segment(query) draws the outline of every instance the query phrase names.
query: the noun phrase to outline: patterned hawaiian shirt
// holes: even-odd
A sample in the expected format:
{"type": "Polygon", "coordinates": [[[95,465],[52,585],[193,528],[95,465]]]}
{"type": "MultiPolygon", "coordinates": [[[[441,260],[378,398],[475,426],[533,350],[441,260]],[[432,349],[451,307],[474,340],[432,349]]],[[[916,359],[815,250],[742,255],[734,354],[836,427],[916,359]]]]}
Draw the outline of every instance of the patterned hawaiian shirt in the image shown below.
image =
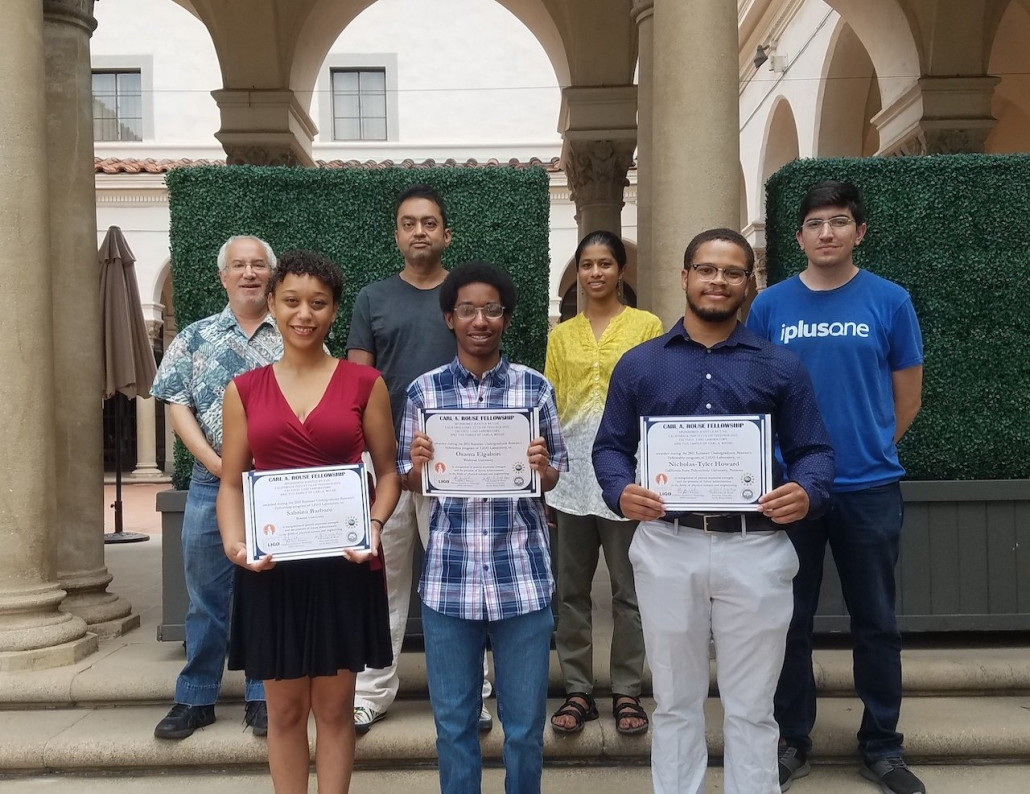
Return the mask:
{"type": "Polygon", "coordinates": [[[222,312],[191,324],[177,335],[166,352],[151,390],[153,396],[168,402],[187,406],[191,409],[212,448],[220,455],[222,443],[222,408],[225,389],[233,378],[247,371],[276,362],[283,354],[283,341],[270,315],[265,317],[249,340],[228,305],[222,312]]]}
{"type": "MultiPolygon", "coordinates": [[[[543,609],[550,604],[553,587],[548,531],[542,498],[431,498],[430,535],[419,591],[426,606],[452,618],[499,621],[543,609]]],[[[497,366],[477,378],[456,360],[421,376],[410,385],[398,443],[398,470],[403,476],[413,468],[410,451],[421,408],[456,409],[540,408],[540,431],[549,452],[551,465],[560,472],[567,468],[567,455],[559,424],[553,388],[539,372],[507,361],[503,356],[497,366]]]]}

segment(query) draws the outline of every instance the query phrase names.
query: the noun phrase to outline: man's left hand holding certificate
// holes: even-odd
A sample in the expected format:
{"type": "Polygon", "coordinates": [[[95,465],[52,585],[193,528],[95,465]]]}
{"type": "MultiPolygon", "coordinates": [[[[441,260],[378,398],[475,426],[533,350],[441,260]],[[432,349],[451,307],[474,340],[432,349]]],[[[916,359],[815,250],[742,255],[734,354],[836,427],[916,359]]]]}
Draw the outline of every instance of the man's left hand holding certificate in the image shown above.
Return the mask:
{"type": "Polygon", "coordinates": [[[254,564],[270,556],[279,561],[340,556],[347,556],[351,552],[369,550],[371,545],[370,501],[367,473],[363,464],[354,464],[295,469],[244,472],[243,476],[247,564],[254,564]]]}

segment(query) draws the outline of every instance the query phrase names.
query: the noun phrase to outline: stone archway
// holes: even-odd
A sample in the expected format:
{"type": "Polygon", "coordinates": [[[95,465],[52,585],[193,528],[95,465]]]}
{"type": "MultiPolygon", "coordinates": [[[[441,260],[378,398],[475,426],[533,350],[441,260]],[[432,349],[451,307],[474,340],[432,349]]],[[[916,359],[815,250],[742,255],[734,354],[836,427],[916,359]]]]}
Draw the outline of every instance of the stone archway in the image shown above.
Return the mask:
{"type": "Polygon", "coordinates": [[[872,60],[850,24],[841,19],[833,33],[821,76],[817,106],[815,135],[815,157],[852,157],[871,156],[879,149],[879,133],[870,120],[880,111],[880,87],[872,60]]]}
{"type": "Polygon", "coordinates": [[[1030,152],[1030,53],[1027,49],[1027,43],[1030,39],[1030,0],[1019,2],[1013,0],[1005,9],[989,52],[988,74],[1001,78],[992,95],[991,112],[998,123],[985,140],[985,151],[991,153],[1030,152]]]}
{"type": "Polygon", "coordinates": [[[765,201],[764,186],[770,176],[783,166],[799,157],[799,141],[796,123],[793,111],[787,99],[781,96],[775,99],[767,124],[761,156],[761,177],[759,185],[763,186],[761,200],[762,215],[764,216],[765,201]]]}
{"type": "Polygon", "coordinates": [[[916,32],[918,26],[912,11],[897,0],[825,0],[850,26],[866,50],[879,78],[882,106],[887,107],[909,90],[923,72],[920,40],[916,32]]]}

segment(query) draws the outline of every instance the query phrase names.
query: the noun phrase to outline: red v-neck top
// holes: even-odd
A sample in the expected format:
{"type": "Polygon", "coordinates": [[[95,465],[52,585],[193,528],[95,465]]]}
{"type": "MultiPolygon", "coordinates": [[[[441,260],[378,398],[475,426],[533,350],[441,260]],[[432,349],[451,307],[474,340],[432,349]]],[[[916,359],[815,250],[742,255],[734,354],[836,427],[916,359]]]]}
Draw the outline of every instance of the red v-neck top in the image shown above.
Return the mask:
{"type": "Polygon", "coordinates": [[[297,418],[278,385],[272,366],[266,366],[246,373],[234,379],[247,416],[248,439],[256,470],[267,470],[358,463],[365,446],[362,425],[362,416],[373,386],[380,373],[374,368],[340,360],[321,399],[303,422],[297,418]]]}

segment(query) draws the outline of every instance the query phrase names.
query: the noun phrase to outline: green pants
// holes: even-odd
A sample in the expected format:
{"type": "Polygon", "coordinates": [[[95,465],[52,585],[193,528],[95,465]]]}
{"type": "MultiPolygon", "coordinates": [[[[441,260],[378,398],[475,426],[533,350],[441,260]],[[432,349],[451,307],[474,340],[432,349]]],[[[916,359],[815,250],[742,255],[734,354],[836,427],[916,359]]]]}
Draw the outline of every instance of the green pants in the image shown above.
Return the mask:
{"type": "Polygon", "coordinates": [[[633,575],[628,553],[637,522],[615,521],[593,516],[578,516],[557,511],[556,562],[557,595],[559,603],[556,646],[567,693],[578,692],[592,694],[594,687],[591,586],[599,559],[599,549],[603,548],[611,579],[614,632],[612,639],[610,663],[612,692],[636,697],[640,695],[644,656],[644,645],[633,575]]]}

